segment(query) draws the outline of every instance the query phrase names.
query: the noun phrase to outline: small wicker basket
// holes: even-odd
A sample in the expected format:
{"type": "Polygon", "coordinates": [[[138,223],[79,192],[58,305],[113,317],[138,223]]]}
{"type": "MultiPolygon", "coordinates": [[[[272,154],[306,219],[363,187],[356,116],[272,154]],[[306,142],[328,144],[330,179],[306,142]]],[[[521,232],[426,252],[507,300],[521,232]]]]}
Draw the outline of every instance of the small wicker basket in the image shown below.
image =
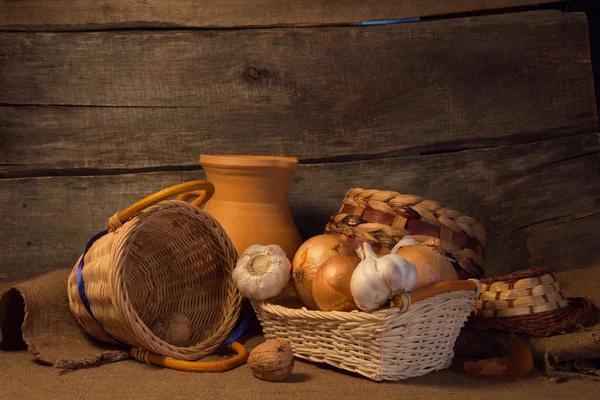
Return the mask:
{"type": "Polygon", "coordinates": [[[473,309],[480,287],[478,280],[444,282],[397,297],[394,301],[396,306],[369,313],[360,311],[344,312],[309,311],[305,308],[294,309],[261,301],[253,301],[252,305],[261,323],[266,339],[281,338],[290,342],[295,356],[315,362],[326,363],[341,369],[357,373],[376,381],[385,380],[394,381],[422,375],[438,370],[448,368],[454,355],[454,345],[462,326],[473,309]]]}
{"type": "Polygon", "coordinates": [[[369,242],[379,255],[388,254],[397,242],[403,237],[409,235],[421,242],[433,237],[441,240],[447,255],[452,260],[459,274],[459,278],[479,278],[484,275],[482,267],[486,237],[485,229],[475,220],[455,210],[442,206],[436,201],[426,200],[414,195],[401,194],[393,191],[367,190],[360,188],[352,188],[347,192],[339,211],[332,216],[325,229],[327,233],[337,234],[354,248],[359,248],[363,242],[369,242]]]}
{"type": "Polygon", "coordinates": [[[482,290],[475,306],[475,312],[469,320],[469,326],[481,329],[490,329],[508,331],[516,333],[524,333],[536,336],[546,336],[571,329],[588,316],[591,311],[590,304],[584,299],[574,298],[568,299],[563,295],[558,281],[554,273],[547,268],[535,268],[506,275],[482,279],[482,290]]]}
{"type": "Polygon", "coordinates": [[[102,341],[126,344],[180,360],[196,360],[210,353],[225,341],[236,323],[240,310],[241,296],[231,278],[237,257],[236,251],[228,237],[214,218],[197,207],[210,198],[214,192],[213,184],[203,181],[195,181],[173,187],[160,192],[111,217],[107,230],[95,236],[89,243],[70,275],[68,281],[68,294],[71,311],[87,333],[102,341]],[[155,319],[176,312],[183,312],[191,322],[192,332],[188,345],[174,345],[159,338],[149,328],[155,319]],[[191,203],[175,200],[163,200],[182,193],[203,190],[207,193],[191,203]]]}

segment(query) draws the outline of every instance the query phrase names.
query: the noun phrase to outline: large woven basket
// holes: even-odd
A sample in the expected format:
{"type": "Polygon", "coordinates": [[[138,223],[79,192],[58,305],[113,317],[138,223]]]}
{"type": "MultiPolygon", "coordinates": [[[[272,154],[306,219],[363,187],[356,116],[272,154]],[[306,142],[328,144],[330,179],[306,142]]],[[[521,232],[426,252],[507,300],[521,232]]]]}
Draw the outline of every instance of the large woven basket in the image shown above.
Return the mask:
{"type": "Polygon", "coordinates": [[[421,242],[433,237],[441,240],[448,257],[453,261],[460,278],[479,278],[484,275],[482,267],[486,237],[485,229],[477,221],[454,210],[443,206],[433,200],[425,200],[418,196],[398,193],[393,191],[367,190],[360,188],[353,188],[348,191],[338,212],[333,214],[325,229],[327,233],[337,234],[354,248],[359,248],[363,242],[368,242],[379,255],[388,254],[397,242],[405,236],[409,235],[421,242]]]}
{"type": "Polygon", "coordinates": [[[448,286],[451,282],[446,282],[405,294],[395,300],[397,307],[386,308],[370,313],[360,311],[344,312],[309,311],[305,308],[295,309],[260,301],[253,301],[253,307],[261,323],[266,339],[281,338],[290,342],[295,356],[315,362],[326,363],[341,369],[357,373],[376,381],[385,380],[394,381],[422,375],[438,370],[448,368],[454,355],[454,345],[462,326],[473,309],[480,286],[478,280],[452,282],[456,287],[448,286]],[[440,293],[430,298],[431,293],[440,293]],[[441,292],[461,288],[457,291],[441,292]]]}
{"type": "Polygon", "coordinates": [[[474,315],[469,319],[469,326],[481,329],[490,329],[529,334],[535,336],[548,336],[552,334],[570,330],[589,316],[591,309],[590,303],[586,300],[581,298],[566,298],[561,291],[560,285],[554,273],[547,268],[537,268],[500,276],[482,279],[482,291],[476,303],[474,315]]]}
{"type": "Polygon", "coordinates": [[[85,331],[102,341],[125,344],[181,360],[196,360],[211,353],[228,337],[239,315],[241,296],[230,277],[238,256],[230,240],[216,220],[196,206],[211,197],[215,189],[209,182],[195,181],[173,187],[158,193],[113,216],[108,223],[109,229],[95,236],[90,242],[69,276],[68,291],[70,309],[85,331]],[[193,332],[187,345],[174,345],[157,337],[149,328],[155,319],[175,312],[184,313],[191,322],[193,332]],[[162,200],[182,193],[203,189],[208,194],[192,204],[176,200],[162,200]]]}

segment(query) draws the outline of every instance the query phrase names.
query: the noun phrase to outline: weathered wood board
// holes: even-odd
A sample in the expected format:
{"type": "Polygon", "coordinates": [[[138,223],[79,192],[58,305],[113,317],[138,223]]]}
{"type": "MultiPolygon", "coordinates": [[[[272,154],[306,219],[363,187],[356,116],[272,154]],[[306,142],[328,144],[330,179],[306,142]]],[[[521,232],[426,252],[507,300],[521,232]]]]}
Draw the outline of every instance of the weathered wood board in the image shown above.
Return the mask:
{"type": "Polygon", "coordinates": [[[184,32],[20,33],[0,32],[0,84],[1,176],[8,177],[68,173],[67,169],[92,170],[140,168],[188,168],[196,164],[198,153],[287,154],[310,160],[361,159],[383,154],[388,156],[458,150],[526,142],[597,130],[586,16],[547,11],[389,26],[184,32]]]}
{"type": "Polygon", "coordinates": [[[576,104],[562,86],[587,87],[589,83],[585,68],[590,62],[587,25],[584,13],[562,14],[557,10],[373,27],[329,27],[325,28],[167,32],[143,31],[84,33],[25,33],[1,32],[0,38],[3,51],[0,66],[3,71],[0,103],[123,106],[186,106],[224,112],[251,110],[275,117],[292,112],[298,118],[324,110],[344,110],[342,117],[366,114],[376,120],[404,104],[407,113],[432,102],[431,98],[441,97],[443,106],[428,110],[455,114],[459,121],[473,119],[472,113],[482,116],[524,106],[535,96],[576,104]],[[364,99],[378,100],[365,105],[364,99]],[[466,88],[480,88],[479,93],[466,88]]]}
{"type": "MultiPolygon", "coordinates": [[[[0,228],[0,280],[13,280],[72,265],[90,236],[103,228],[110,215],[142,197],[173,184],[205,177],[196,162],[200,153],[286,154],[302,159],[289,197],[293,214],[304,238],[321,232],[331,213],[337,210],[347,188],[358,186],[413,193],[442,202],[480,220],[488,230],[486,270],[489,276],[544,264],[558,271],[598,264],[600,162],[587,21],[584,15],[545,11],[372,27],[340,27],[225,30],[151,30],[45,33],[8,31],[32,28],[38,11],[32,12],[25,27],[18,24],[20,4],[12,3],[4,31],[0,32],[0,228]],[[414,153],[425,154],[417,157],[400,157],[414,153]]],[[[125,12],[118,21],[110,11],[111,1],[104,1],[107,23],[78,12],[96,5],[79,1],[62,15],[64,26],[58,28],[50,17],[40,29],[94,29],[129,23],[125,12]]],[[[42,2],[37,7],[61,7],[62,2],[42,2]]]]}
{"type": "MultiPolygon", "coordinates": [[[[331,214],[337,210],[347,189],[354,186],[394,190],[416,194],[440,201],[480,220],[488,230],[489,240],[485,270],[492,275],[546,264],[558,271],[588,266],[600,261],[597,249],[600,182],[597,178],[600,170],[600,147],[597,134],[581,134],[572,136],[524,144],[415,157],[398,157],[364,161],[302,165],[295,176],[290,198],[293,215],[304,237],[320,233],[331,214]]],[[[3,256],[0,260],[0,271],[12,279],[30,276],[55,268],[72,266],[90,236],[103,228],[110,215],[146,195],[170,185],[204,177],[201,171],[94,176],[51,177],[4,179],[0,187],[0,207],[2,211],[3,256]]]]}
{"type": "Polygon", "coordinates": [[[454,0],[450,1],[428,0],[397,0],[361,1],[335,0],[331,1],[311,0],[296,1],[292,0],[275,1],[269,0],[215,0],[211,1],[155,0],[136,1],[132,0],[0,0],[0,29],[45,29],[49,30],[115,28],[166,27],[231,27],[336,24],[426,16],[534,5],[550,2],[546,0],[454,0]]]}

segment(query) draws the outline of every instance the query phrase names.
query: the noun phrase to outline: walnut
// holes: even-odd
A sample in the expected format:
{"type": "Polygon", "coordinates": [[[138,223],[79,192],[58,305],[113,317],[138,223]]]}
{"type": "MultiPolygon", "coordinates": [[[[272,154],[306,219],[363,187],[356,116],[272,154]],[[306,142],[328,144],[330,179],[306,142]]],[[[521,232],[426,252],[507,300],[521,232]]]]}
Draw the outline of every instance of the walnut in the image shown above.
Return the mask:
{"type": "Polygon", "coordinates": [[[176,312],[161,316],[155,319],[149,328],[156,336],[170,344],[177,346],[184,346],[188,345],[192,334],[192,324],[186,315],[180,312],[176,312]]]}
{"type": "Polygon", "coordinates": [[[290,345],[287,341],[280,339],[273,339],[265,342],[253,349],[250,354],[247,362],[249,367],[257,378],[268,381],[283,381],[291,374],[294,364],[294,359],[292,349],[290,345]]]}

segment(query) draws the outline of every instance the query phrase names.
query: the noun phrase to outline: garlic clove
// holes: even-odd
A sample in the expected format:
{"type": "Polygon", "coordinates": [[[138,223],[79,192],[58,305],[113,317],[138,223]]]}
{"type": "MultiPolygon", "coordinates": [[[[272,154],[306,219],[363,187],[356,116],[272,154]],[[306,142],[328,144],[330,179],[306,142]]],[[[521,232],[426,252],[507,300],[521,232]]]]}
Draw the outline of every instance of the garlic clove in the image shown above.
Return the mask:
{"type": "Polygon", "coordinates": [[[363,245],[363,250],[364,251],[360,252],[361,259],[372,259],[376,260],[378,257],[377,255],[372,248],[372,247],[368,242],[364,242],[363,245]]]}
{"type": "Polygon", "coordinates": [[[400,293],[409,292],[415,288],[417,282],[418,276],[417,270],[413,263],[401,256],[393,254],[389,254],[378,259],[378,266],[381,265],[381,273],[391,292],[391,296],[394,296],[400,293]]]}
{"type": "Polygon", "coordinates": [[[353,273],[350,285],[351,292],[358,307],[365,311],[372,311],[381,307],[395,295],[413,290],[416,284],[418,276],[417,270],[413,263],[400,256],[393,254],[386,255],[378,258],[369,244],[365,242],[363,246],[363,259],[358,265],[353,273]]]}
{"type": "Polygon", "coordinates": [[[398,241],[391,251],[391,254],[395,254],[400,248],[408,246],[416,245],[419,243],[411,236],[405,236],[400,240],[398,241]]]}
{"type": "Polygon", "coordinates": [[[360,262],[353,274],[351,279],[350,288],[354,299],[358,307],[362,310],[367,311],[371,311],[376,309],[383,305],[388,300],[390,293],[389,288],[385,281],[381,279],[376,269],[376,261],[371,259],[367,259],[360,262]]]}

